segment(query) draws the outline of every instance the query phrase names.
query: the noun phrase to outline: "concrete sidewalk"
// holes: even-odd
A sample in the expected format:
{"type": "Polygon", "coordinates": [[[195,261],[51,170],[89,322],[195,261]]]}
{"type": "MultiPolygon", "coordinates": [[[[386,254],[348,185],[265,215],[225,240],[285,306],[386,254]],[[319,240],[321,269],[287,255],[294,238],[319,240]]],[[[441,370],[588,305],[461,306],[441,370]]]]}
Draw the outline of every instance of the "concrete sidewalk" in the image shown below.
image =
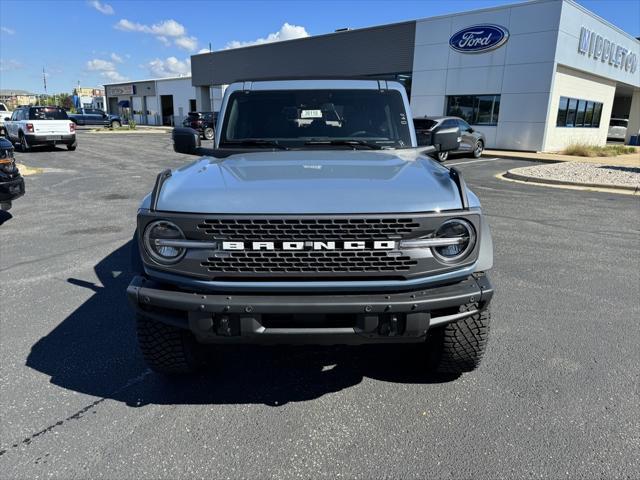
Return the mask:
{"type": "Polygon", "coordinates": [[[640,148],[636,147],[636,152],[631,154],[621,155],[613,157],[586,157],[548,153],[530,152],[497,150],[484,150],[483,156],[490,157],[505,158],[517,160],[522,160],[553,163],[560,162],[574,162],[603,164],[615,166],[636,167],[640,167],[640,148]]]}

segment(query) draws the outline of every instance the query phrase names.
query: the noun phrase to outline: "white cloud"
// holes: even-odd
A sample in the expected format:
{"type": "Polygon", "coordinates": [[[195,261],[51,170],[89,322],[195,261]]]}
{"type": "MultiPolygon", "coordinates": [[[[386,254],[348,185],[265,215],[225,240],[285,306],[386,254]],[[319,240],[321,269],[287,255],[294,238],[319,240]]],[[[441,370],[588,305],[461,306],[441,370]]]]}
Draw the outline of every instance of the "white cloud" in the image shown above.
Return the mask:
{"type": "Polygon", "coordinates": [[[102,76],[111,81],[116,82],[120,82],[128,80],[126,79],[128,78],[115,71],[106,71],[101,73],[102,76]]]}
{"type": "Polygon", "coordinates": [[[87,68],[92,71],[111,71],[115,70],[115,66],[113,62],[108,61],[100,59],[94,59],[87,62],[87,68]]]}
{"type": "Polygon", "coordinates": [[[169,77],[185,75],[189,75],[191,71],[190,59],[188,58],[182,61],[172,55],[164,60],[157,58],[149,62],[146,66],[153,77],[169,77]]]}
{"type": "Polygon", "coordinates": [[[175,39],[175,44],[180,47],[186,50],[191,51],[196,51],[198,43],[196,37],[191,37],[183,36],[175,39]]]}
{"type": "Polygon", "coordinates": [[[285,22],[282,26],[279,31],[269,34],[265,37],[250,41],[239,41],[235,40],[228,43],[225,47],[225,49],[239,48],[249,46],[294,39],[308,37],[309,34],[304,27],[289,24],[285,22]]]}
{"type": "Polygon", "coordinates": [[[165,20],[155,24],[149,25],[133,22],[127,19],[120,19],[114,26],[114,28],[122,31],[137,32],[153,35],[159,41],[166,46],[173,44],[183,49],[190,51],[195,51],[198,47],[198,41],[196,37],[188,35],[187,30],[182,24],[172,19],[165,20]]]}
{"type": "Polygon", "coordinates": [[[23,64],[16,60],[10,59],[6,60],[0,59],[0,71],[4,72],[9,71],[22,69],[24,66],[23,64]]]}
{"type": "Polygon", "coordinates": [[[0,27],[0,32],[10,35],[14,35],[15,34],[15,30],[12,29],[7,27],[1,26],[0,27]]]}
{"type": "MultiPolygon", "coordinates": [[[[88,70],[93,71],[99,72],[101,76],[109,80],[114,82],[118,82],[126,80],[126,77],[122,75],[117,71],[116,66],[113,62],[101,59],[94,59],[87,61],[86,66],[88,70]]],[[[116,54],[112,54],[112,59],[114,55],[119,58],[116,54]]]]}
{"type": "Polygon", "coordinates": [[[111,53],[110,57],[111,59],[112,60],[117,63],[122,63],[123,61],[122,57],[115,53],[111,53]]]}
{"type": "Polygon", "coordinates": [[[172,37],[180,37],[186,35],[186,29],[183,25],[172,19],[166,20],[156,24],[151,25],[151,26],[130,21],[126,19],[120,19],[114,26],[114,28],[124,31],[135,31],[159,36],[172,37]]]}
{"type": "Polygon", "coordinates": [[[207,48],[203,48],[199,50],[198,50],[197,54],[210,53],[210,50],[207,48]]]}
{"type": "Polygon", "coordinates": [[[113,15],[115,12],[113,8],[110,4],[104,3],[99,2],[101,1],[96,0],[92,0],[88,2],[90,6],[91,6],[99,12],[106,15],[113,15]]]}

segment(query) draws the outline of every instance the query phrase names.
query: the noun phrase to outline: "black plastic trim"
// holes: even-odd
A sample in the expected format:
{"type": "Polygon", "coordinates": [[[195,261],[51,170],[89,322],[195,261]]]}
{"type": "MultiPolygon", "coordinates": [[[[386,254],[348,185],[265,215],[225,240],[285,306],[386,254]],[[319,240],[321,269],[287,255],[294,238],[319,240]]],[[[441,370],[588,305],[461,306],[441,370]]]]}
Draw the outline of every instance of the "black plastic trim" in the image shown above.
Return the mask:
{"type": "Polygon", "coordinates": [[[455,183],[458,189],[462,205],[462,209],[467,210],[469,209],[469,203],[468,201],[466,184],[459,169],[454,167],[450,167],[450,176],[455,183]]]}
{"type": "Polygon", "coordinates": [[[157,205],[160,193],[163,185],[166,180],[171,177],[172,173],[171,169],[166,169],[158,174],[151,196],[150,211],[155,212],[157,209],[157,205]]]}

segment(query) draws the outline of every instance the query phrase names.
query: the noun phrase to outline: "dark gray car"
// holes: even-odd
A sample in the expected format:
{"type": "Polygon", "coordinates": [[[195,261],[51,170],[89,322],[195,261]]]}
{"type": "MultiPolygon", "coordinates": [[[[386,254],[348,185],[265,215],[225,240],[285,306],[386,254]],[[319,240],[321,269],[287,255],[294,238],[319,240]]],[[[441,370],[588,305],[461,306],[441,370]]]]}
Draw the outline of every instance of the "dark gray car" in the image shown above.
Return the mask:
{"type": "Polygon", "coordinates": [[[453,154],[470,154],[477,159],[481,156],[486,144],[486,140],[484,134],[474,129],[464,120],[458,117],[443,116],[441,117],[430,117],[414,118],[414,125],[419,144],[422,137],[430,137],[435,130],[459,127],[461,134],[460,149],[451,152],[447,151],[441,151],[433,154],[436,159],[440,161],[446,161],[450,153],[453,154]]]}

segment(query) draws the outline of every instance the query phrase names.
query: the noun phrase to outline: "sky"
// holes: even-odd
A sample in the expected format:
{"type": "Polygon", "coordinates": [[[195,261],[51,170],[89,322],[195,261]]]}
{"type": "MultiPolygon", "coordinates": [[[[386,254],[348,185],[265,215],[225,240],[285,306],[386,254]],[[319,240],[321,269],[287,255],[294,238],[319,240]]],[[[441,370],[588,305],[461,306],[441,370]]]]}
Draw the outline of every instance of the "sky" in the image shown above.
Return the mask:
{"type": "MultiPolygon", "coordinates": [[[[21,89],[43,94],[43,66],[46,72],[48,93],[70,92],[79,84],[84,87],[100,87],[105,83],[190,74],[190,56],[201,51],[218,50],[265,42],[329,33],[341,28],[359,28],[513,3],[517,0],[248,0],[227,1],[63,0],[0,0],[0,89],[21,89]]],[[[580,4],[634,36],[640,36],[640,0],[577,0],[580,4]]]]}

